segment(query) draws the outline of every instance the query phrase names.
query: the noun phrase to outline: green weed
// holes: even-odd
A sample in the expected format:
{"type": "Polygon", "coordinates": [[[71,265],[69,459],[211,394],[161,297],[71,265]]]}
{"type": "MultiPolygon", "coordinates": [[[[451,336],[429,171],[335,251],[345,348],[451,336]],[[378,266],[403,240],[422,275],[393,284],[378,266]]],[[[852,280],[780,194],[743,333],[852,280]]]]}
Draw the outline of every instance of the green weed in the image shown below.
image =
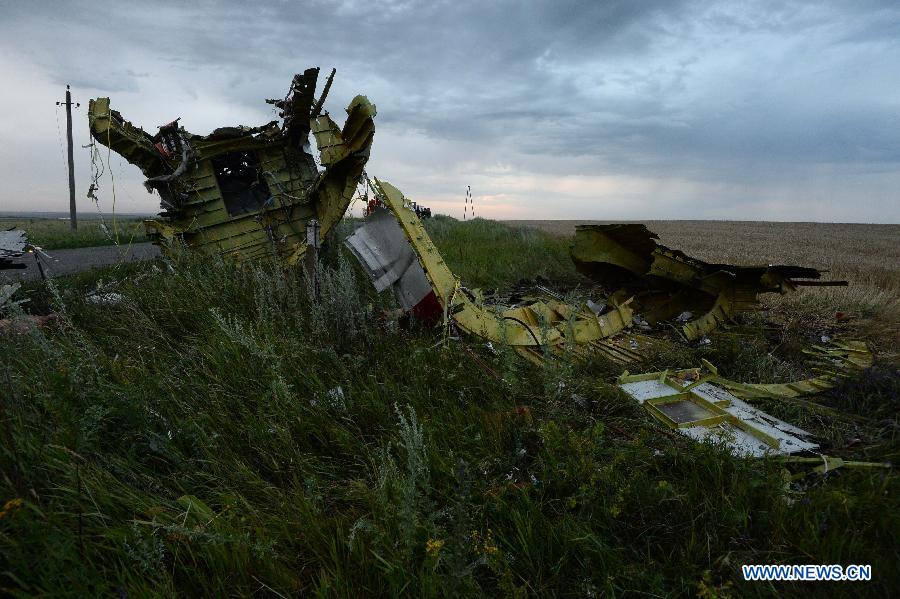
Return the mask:
{"type": "MultiPolygon", "coordinates": [[[[534,369],[506,348],[488,349],[473,339],[439,344],[430,329],[394,327],[379,316],[394,303],[374,293],[336,244],[325,245],[318,296],[297,272],[266,263],[239,266],[191,255],[57,280],[53,290],[34,282],[26,287],[29,310],[62,312],[61,319],[47,329],[0,337],[0,506],[0,593],[13,596],[313,595],[318,596],[573,596],[886,595],[897,586],[898,484],[893,471],[845,470],[787,485],[779,461],[737,459],[713,444],[695,444],[662,428],[611,383],[622,368],[600,359],[577,363],[564,356],[544,370],[534,369]],[[867,584],[750,584],[739,580],[742,563],[870,563],[875,579],[867,584]],[[118,305],[99,305],[84,300],[100,279],[124,298],[118,305]]],[[[539,272],[560,285],[578,283],[559,238],[507,230],[491,222],[433,219],[428,225],[450,263],[471,283],[498,287],[539,272]]],[[[789,413],[847,457],[892,462],[898,454],[895,371],[877,370],[818,399],[830,412],[802,404],[764,407],[789,413]]],[[[762,335],[748,341],[723,332],[707,348],[685,348],[649,356],[647,367],[690,366],[704,356],[741,380],[774,380],[807,370],[803,359],[762,335]]]]}

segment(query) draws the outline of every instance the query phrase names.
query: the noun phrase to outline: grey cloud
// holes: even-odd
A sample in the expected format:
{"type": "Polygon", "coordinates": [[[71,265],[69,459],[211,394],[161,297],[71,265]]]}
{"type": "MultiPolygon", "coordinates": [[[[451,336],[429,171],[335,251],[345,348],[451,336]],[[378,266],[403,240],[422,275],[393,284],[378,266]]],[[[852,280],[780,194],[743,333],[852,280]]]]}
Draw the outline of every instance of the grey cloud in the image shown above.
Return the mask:
{"type": "MultiPolygon", "coordinates": [[[[523,171],[568,176],[577,170],[651,178],[689,176],[698,181],[748,186],[761,176],[786,181],[818,165],[849,165],[858,173],[900,171],[900,76],[900,9],[895,2],[705,2],[687,1],[429,2],[166,2],[129,4],[122,2],[2,3],[0,50],[33,64],[58,85],[67,82],[102,94],[152,97],[160,109],[159,122],[191,105],[195,120],[209,97],[265,122],[272,114],[261,98],[283,94],[292,73],[312,64],[339,69],[328,107],[337,113],[355,93],[366,92],[379,108],[379,127],[395,135],[423,135],[437,144],[481,144],[483,160],[523,171]]],[[[458,155],[446,169],[471,164],[468,155],[458,155]]]]}

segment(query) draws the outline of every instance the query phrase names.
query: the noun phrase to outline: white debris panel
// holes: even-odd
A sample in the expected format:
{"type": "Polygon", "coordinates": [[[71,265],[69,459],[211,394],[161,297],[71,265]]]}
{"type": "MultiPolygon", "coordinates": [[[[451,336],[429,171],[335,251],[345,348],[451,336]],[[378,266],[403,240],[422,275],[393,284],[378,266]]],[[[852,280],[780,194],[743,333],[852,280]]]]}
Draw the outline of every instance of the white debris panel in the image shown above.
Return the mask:
{"type": "Polygon", "coordinates": [[[807,440],[809,433],[757,409],[710,382],[686,381],[659,372],[650,375],[624,376],[619,378],[619,387],[646,408],[653,416],[680,433],[697,441],[723,442],[737,456],[761,457],[767,455],[784,455],[817,449],[818,445],[807,440]]]}

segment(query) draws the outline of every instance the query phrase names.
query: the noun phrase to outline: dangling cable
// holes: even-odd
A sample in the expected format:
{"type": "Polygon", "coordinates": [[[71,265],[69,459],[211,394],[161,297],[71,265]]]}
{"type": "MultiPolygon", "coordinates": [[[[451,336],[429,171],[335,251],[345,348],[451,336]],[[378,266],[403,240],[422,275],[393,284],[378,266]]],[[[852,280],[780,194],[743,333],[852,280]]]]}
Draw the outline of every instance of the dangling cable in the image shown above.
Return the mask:
{"type": "Polygon", "coordinates": [[[107,147],[108,151],[107,160],[107,168],[109,172],[111,181],[112,203],[112,215],[113,229],[116,245],[119,245],[119,239],[116,214],[116,199],[115,182],[113,170],[111,167],[111,126],[107,130],[107,147]]]}

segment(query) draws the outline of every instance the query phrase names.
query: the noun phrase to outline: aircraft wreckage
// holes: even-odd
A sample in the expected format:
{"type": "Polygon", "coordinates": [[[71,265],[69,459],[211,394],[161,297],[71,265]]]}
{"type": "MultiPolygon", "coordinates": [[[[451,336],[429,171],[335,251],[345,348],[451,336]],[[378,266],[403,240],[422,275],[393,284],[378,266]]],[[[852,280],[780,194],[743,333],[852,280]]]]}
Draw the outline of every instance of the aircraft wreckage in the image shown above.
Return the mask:
{"type": "MultiPolygon", "coordinates": [[[[391,287],[401,306],[427,319],[436,320],[487,341],[512,346],[526,359],[539,364],[564,351],[579,359],[595,353],[625,365],[642,360],[641,351],[668,341],[662,337],[632,332],[634,297],[619,302],[611,298],[608,306],[599,310],[589,304],[578,306],[550,298],[515,307],[489,306],[480,290],[464,288],[442,258],[407,200],[397,188],[376,178],[373,191],[394,216],[379,212],[345,241],[379,291],[391,287]]],[[[809,349],[818,372],[814,377],[789,383],[748,385],[719,376],[716,367],[706,361],[701,368],[630,376],[627,371],[617,381],[620,387],[663,423],[693,439],[721,439],[737,455],[761,456],[769,454],[784,455],[817,449],[807,438],[810,434],[753,407],[743,400],[766,398],[787,399],[831,389],[839,379],[871,366],[874,358],[864,342],[837,342],[809,349]]],[[[819,272],[788,267],[774,269],[780,278],[764,279],[765,268],[758,277],[764,287],[757,292],[773,290],[771,279],[786,287],[800,274],[813,277],[821,276],[819,272]]],[[[745,284],[751,289],[757,271],[745,284]]],[[[724,293],[731,287],[723,286],[719,293],[724,293]]]]}
{"type": "Polygon", "coordinates": [[[693,340],[728,322],[737,314],[758,309],[760,293],[787,293],[801,286],[847,286],[847,281],[820,281],[822,273],[813,268],[769,265],[749,267],[707,263],[656,243],[657,236],[641,224],[615,224],[611,225],[581,225],[577,227],[571,255],[578,270],[599,284],[616,290],[612,297],[634,297],[639,312],[650,325],[676,318],[684,323],[679,328],[686,339],[693,340]],[[695,317],[696,310],[702,313],[695,317]]]}
{"type": "Polygon", "coordinates": [[[161,127],[154,136],[124,120],[119,112],[111,109],[109,98],[90,100],[88,115],[92,137],[140,168],[146,177],[145,188],[159,193],[163,210],[158,219],[145,222],[151,239],[166,249],[182,246],[208,254],[218,254],[245,260],[274,255],[288,264],[297,263],[306,250],[306,222],[316,218],[322,237],[342,218],[361,178],[373,142],[375,107],[365,96],[357,95],[346,109],[347,117],[341,129],[322,108],[334,76],[333,70],[317,100],[315,93],[319,69],[311,68],[293,78],[286,98],[266,101],[279,109],[282,123],[275,121],[256,127],[221,127],[202,137],[180,127],[177,119],[161,127]],[[314,136],[319,153],[320,172],[309,146],[309,133],[314,136]]]}
{"type": "Polygon", "coordinates": [[[24,230],[14,230],[0,231],[0,270],[9,269],[21,269],[26,267],[17,260],[23,257],[27,250],[27,242],[24,230]]]}
{"type": "MultiPolygon", "coordinates": [[[[27,267],[22,261],[27,255],[35,253],[42,254],[41,249],[30,244],[27,239],[25,231],[14,229],[0,231],[0,270],[23,269],[27,267]]],[[[9,305],[21,303],[12,301],[12,297],[22,285],[16,282],[7,283],[0,279],[0,310],[9,305]]],[[[0,331],[3,331],[2,321],[0,321],[0,331]]]]}
{"type": "MultiPolygon", "coordinates": [[[[804,285],[847,285],[841,281],[823,281],[816,269],[788,266],[749,267],[707,263],[656,243],[657,237],[642,225],[586,225],[578,227],[570,253],[578,270],[610,292],[604,303],[572,304],[545,289],[529,303],[505,306],[489,302],[482,291],[465,287],[445,263],[421,222],[422,212],[394,186],[377,178],[372,181],[363,172],[373,142],[375,107],[363,95],[352,99],[342,128],[322,108],[334,76],[333,70],[318,99],[315,92],[319,69],[309,69],[295,76],[284,99],[266,101],[279,109],[282,119],[257,127],[222,127],[203,137],[188,132],[175,121],[150,134],[124,120],[105,97],[90,101],[89,124],[93,137],[143,170],[146,187],[159,193],[163,210],[158,219],[145,222],[150,236],[168,254],[184,248],[245,261],[273,256],[287,265],[295,265],[310,247],[317,247],[319,235],[307,236],[311,223],[323,237],[342,218],[360,181],[374,193],[365,222],[345,242],[379,292],[390,288],[403,310],[443,329],[445,336],[458,331],[492,344],[507,345],[538,366],[564,352],[580,360],[596,354],[623,365],[638,364],[650,349],[663,344],[697,340],[740,314],[757,308],[762,293],[786,293],[804,285]],[[316,140],[321,170],[307,143],[310,132],[316,140]],[[672,327],[681,339],[672,340],[672,327]]],[[[836,342],[810,348],[816,376],[791,383],[749,384],[724,379],[707,361],[699,368],[632,375],[626,371],[616,383],[663,424],[697,440],[720,439],[738,455],[784,455],[817,449],[806,432],[758,410],[747,402],[762,398],[790,399],[827,390],[840,379],[871,366],[874,358],[864,342],[836,342]]],[[[860,465],[833,459],[824,466],[860,465]]]]}

